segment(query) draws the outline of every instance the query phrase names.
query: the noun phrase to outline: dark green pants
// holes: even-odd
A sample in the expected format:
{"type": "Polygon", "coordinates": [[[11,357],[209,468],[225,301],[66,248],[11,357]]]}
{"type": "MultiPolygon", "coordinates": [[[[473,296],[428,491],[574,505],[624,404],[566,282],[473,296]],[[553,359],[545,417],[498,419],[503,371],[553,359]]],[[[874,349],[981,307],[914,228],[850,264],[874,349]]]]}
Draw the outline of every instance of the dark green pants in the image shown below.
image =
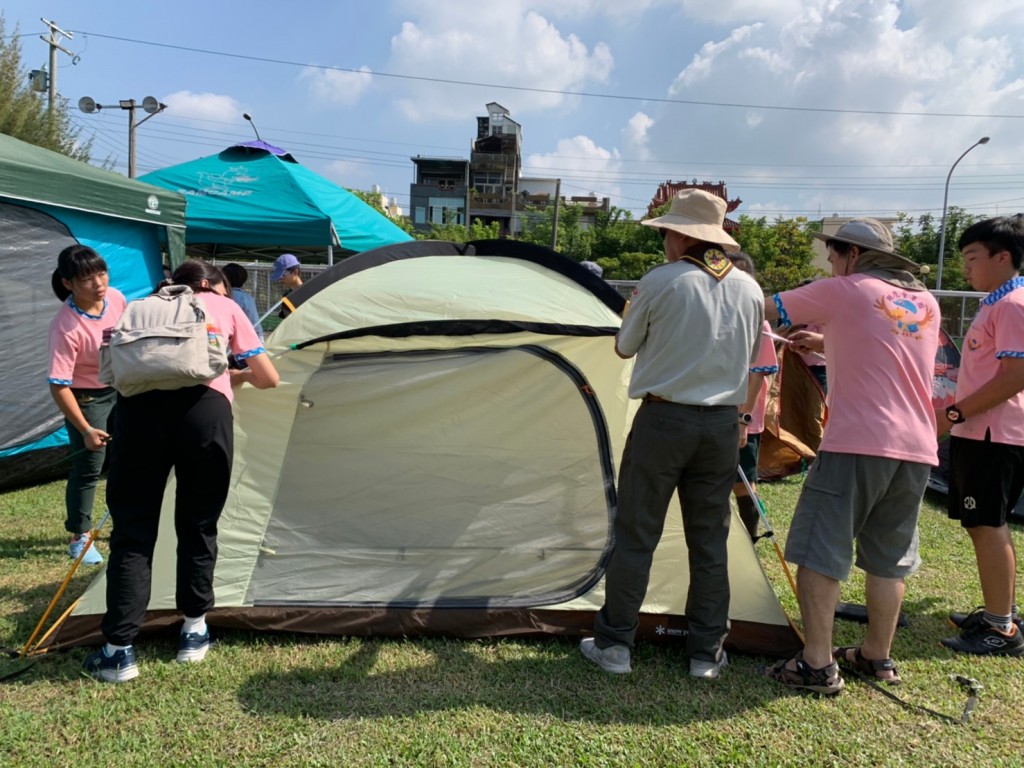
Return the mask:
{"type": "Polygon", "coordinates": [[[662,533],[671,495],[677,492],[683,512],[684,533],[688,550],[690,580],[686,606],[687,627],[686,652],[692,658],[718,662],[729,627],[728,617],[730,596],[727,551],[730,516],[729,497],[736,477],[738,430],[737,411],[733,406],[691,406],[657,402],[644,404],[637,413],[623,453],[619,479],[618,506],[614,525],[615,543],[605,577],[606,602],[595,618],[595,639],[598,647],[634,644],[640,609],[646,594],[653,555],[662,533]]]}
{"type": "MultiPolygon", "coordinates": [[[[71,452],[74,456],[65,494],[66,510],[65,529],[75,535],[87,532],[92,529],[92,515],[97,487],[105,459],[106,450],[87,451],[82,435],[65,419],[71,452]]],[[[72,390],[85,419],[90,425],[108,431],[108,422],[116,400],[116,389],[76,389],[72,390]]]]}

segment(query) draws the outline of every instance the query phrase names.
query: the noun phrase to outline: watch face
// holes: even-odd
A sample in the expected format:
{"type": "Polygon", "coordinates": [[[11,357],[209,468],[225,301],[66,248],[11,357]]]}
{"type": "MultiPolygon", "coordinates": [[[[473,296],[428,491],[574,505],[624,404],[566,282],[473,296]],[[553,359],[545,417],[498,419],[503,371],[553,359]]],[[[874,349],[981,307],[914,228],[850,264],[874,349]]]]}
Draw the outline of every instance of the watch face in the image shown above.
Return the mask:
{"type": "Polygon", "coordinates": [[[959,423],[963,420],[963,416],[959,409],[954,406],[947,409],[946,414],[947,419],[951,422],[955,423],[959,423]]]}

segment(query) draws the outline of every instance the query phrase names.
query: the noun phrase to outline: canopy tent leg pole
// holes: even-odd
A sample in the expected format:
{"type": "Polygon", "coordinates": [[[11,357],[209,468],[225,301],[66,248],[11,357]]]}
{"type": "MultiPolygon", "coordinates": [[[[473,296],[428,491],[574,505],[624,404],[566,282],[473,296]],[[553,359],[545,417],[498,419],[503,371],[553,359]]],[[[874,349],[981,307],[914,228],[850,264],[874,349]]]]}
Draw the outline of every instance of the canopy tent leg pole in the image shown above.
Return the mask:
{"type": "Polygon", "coordinates": [[[334,264],[333,253],[333,245],[329,244],[327,248],[327,262],[328,266],[332,266],[334,264]]]}

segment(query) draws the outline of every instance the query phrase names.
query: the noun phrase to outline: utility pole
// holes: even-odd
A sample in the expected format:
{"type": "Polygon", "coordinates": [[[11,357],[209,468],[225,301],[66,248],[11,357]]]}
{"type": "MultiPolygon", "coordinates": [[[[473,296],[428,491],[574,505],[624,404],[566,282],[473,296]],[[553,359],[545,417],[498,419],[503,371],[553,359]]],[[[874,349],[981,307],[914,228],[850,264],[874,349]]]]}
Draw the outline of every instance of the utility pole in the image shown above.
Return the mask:
{"type": "Polygon", "coordinates": [[[57,95],[57,54],[58,50],[71,57],[73,65],[78,63],[79,56],[68,50],[61,45],[61,36],[73,40],[73,33],[65,31],[58,27],[56,23],[43,18],[39,19],[49,28],[49,37],[40,34],[40,39],[49,45],[48,109],[50,117],[52,118],[57,95]]]}
{"type": "Polygon", "coordinates": [[[557,250],[557,232],[559,213],[559,207],[561,198],[560,193],[560,185],[561,181],[560,178],[556,180],[554,207],[552,223],[551,246],[551,250],[557,250]]]}

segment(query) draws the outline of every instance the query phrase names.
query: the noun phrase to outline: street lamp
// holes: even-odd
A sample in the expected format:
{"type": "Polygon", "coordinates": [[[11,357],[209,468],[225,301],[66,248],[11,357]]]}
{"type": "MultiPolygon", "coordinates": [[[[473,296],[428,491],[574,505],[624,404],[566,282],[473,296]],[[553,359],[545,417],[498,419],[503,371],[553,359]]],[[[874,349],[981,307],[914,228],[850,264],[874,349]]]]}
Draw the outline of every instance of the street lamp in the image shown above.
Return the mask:
{"type": "MultiPolygon", "coordinates": [[[[128,173],[129,178],[135,178],[136,172],[135,134],[136,128],[147,120],[166,109],[167,105],[150,96],[146,96],[142,101],[141,105],[137,105],[134,99],[119,100],[117,107],[129,112],[129,137],[128,146],[129,150],[128,173]],[[135,109],[140,106],[149,115],[136,123],[135,116],[135,109]]],[[[113,105],[101,105],[90,97],[86,96],[79,99],[78,106],[81,111],[90,114],[97,112],[104,108],[113,108],[113,105]]]]}
{"type": "Polygon", "coordinates": [[[946,229],[946,218],[949,186],[951,177],[954,170],[960,161],[972,150],[978,145],[987,144],[990,139],[986,135],[973,144],[957,158],[950,169],[945,184],[944,198],[940,230],[940,236],[936,283],[936,290],[941,290],[944,257],[944,253],[946,229]]]}

